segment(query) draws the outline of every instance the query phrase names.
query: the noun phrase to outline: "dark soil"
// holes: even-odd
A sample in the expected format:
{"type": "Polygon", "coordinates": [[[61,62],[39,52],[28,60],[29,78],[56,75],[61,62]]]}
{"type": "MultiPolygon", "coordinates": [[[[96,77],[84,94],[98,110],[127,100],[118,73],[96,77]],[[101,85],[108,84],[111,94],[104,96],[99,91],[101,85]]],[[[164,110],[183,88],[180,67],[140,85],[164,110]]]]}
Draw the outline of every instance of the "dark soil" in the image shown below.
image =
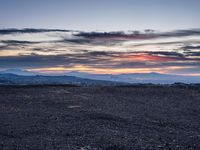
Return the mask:
{"type": "Polygon", "coordinates": [[[0,87],[0,150],[127,150],[154,149],[196,150],[200,150],[200,88],[184,87],[167,87],[163,86],[139,87],[84,87],[50,86],[18,86],[9,87],[0,87]]]}

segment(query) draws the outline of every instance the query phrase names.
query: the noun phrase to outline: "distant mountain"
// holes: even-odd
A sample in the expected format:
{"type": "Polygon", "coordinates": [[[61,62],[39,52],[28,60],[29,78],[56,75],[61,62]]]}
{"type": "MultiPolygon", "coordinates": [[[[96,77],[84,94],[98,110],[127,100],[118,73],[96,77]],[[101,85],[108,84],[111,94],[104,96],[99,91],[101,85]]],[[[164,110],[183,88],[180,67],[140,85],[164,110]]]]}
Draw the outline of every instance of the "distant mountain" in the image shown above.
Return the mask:
{"type": "Polygon", "coordinates": [[[51,75],[53,74],[46,75],[38,74],[24,70],[16,69],[8,69],[10,70],[1,71],[0,74],[0,84],[70,84],[91,85],[101,85],[132,84],[139,83],[144,84],[148,83],[157,84],[172,84],[177,82],[189,84],[187,83],[200,83],[200,76],[183,76],[177,75],[161,74],[153,72],[149,73],[141,73],[119,74],[115,75],[109,74],[94,74],[82,72],[78,72],[74,71],[65,73],[61,75],[60,74],[56,75],[51,75]]]}
{"type": "Polygon", "coordinates": [[[134,83],[145,83],[164,84],[172,84],[176,82],[189,83],[200,83],[200,76],[185,76],[175,75],[161,74],[153,72],[149,73],[140,73],[122,74],[115,75],[105,74],[92,74],[81,72],[73,72],[75,71],[67,73],[67,75],[79,77],[90,79],[106,80],[111,81],[117,82],[134,83]]]}
{"type": "Polygon", "coordinates": [[[36,73],[24,70],[18,69],[6,69],[8,70],[0,71],[0,74],[12,74],[26,76],[31,76],[38,75],[36,73]]]}
{"type": "Polygon", "coordinates": [[[109,81],[98,80],[86,79],[77,77],[69,76],[42,76],[44,75],[27,76],[17,75],[9,73],[2,73],[4,74],[0,74],[0,85],[31,85],[48,84],[59,84],[57,85],[64,84],[78,85],[85,86],[89,86],[94,85],[92,86],[98,85],[106,86],[120,85],[125,83],[120,83],[109,81]]]}

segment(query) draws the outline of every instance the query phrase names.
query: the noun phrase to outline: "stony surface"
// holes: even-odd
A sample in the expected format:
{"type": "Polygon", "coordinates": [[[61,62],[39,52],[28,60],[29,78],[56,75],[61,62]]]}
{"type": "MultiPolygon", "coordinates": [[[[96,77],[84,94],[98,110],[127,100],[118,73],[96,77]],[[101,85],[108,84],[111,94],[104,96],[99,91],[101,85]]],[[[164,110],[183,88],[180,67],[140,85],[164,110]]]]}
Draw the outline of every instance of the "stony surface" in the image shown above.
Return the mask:
{"type": "Polygon", "coordinates": [[[0,149],[3,150],[135,150],[174,149],[180,150],[184,149],[191,150],[196,150],[200,149],[200,88],[182,87],[103,87],[76,87],[54,86],[24,86],[20,87],[0,87],[0,149]]]}

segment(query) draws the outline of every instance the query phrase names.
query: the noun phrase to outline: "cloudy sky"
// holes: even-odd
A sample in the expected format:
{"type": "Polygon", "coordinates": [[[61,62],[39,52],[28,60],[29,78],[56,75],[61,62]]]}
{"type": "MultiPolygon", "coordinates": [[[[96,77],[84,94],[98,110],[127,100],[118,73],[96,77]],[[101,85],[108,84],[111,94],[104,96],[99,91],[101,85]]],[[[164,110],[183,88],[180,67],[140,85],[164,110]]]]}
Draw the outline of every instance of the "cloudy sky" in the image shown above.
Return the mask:
{"type": "Polygon", "coordinates": [[[15,68],[25,69],[31,71],[49,73],[60,73],[72,71],[77,71],[106,74],[135,73],[145,73],[154,72],[171,74],[192,75],[200,76],[200,24],[199,20],[200,12],[200,0],[116,0],[58,0],[28,0],[0,0],[0,70],[15,68]]]}

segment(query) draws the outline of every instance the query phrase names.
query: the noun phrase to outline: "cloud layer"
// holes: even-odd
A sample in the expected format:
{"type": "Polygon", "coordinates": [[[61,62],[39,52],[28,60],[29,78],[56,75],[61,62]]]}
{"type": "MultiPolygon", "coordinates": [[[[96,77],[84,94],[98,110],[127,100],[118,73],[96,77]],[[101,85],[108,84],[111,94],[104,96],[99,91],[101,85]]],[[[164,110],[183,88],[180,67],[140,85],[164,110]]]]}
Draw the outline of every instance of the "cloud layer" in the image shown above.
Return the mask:
{"type": "Polygon", "coordinates": [[[102,73],[118,73],[153,72],[177,74],[192,75],[200,75],[200,29],[183,30],[179,30],[168,32],[159,32],[151,30],[140,31],[116,32],[87,32],[67,30],[52,29],[2,29],[0,32],[0,69],[17,68],[27,69],[42,72],[55,71],[59,72],[66,71],[80,71],[102,73]]]}

